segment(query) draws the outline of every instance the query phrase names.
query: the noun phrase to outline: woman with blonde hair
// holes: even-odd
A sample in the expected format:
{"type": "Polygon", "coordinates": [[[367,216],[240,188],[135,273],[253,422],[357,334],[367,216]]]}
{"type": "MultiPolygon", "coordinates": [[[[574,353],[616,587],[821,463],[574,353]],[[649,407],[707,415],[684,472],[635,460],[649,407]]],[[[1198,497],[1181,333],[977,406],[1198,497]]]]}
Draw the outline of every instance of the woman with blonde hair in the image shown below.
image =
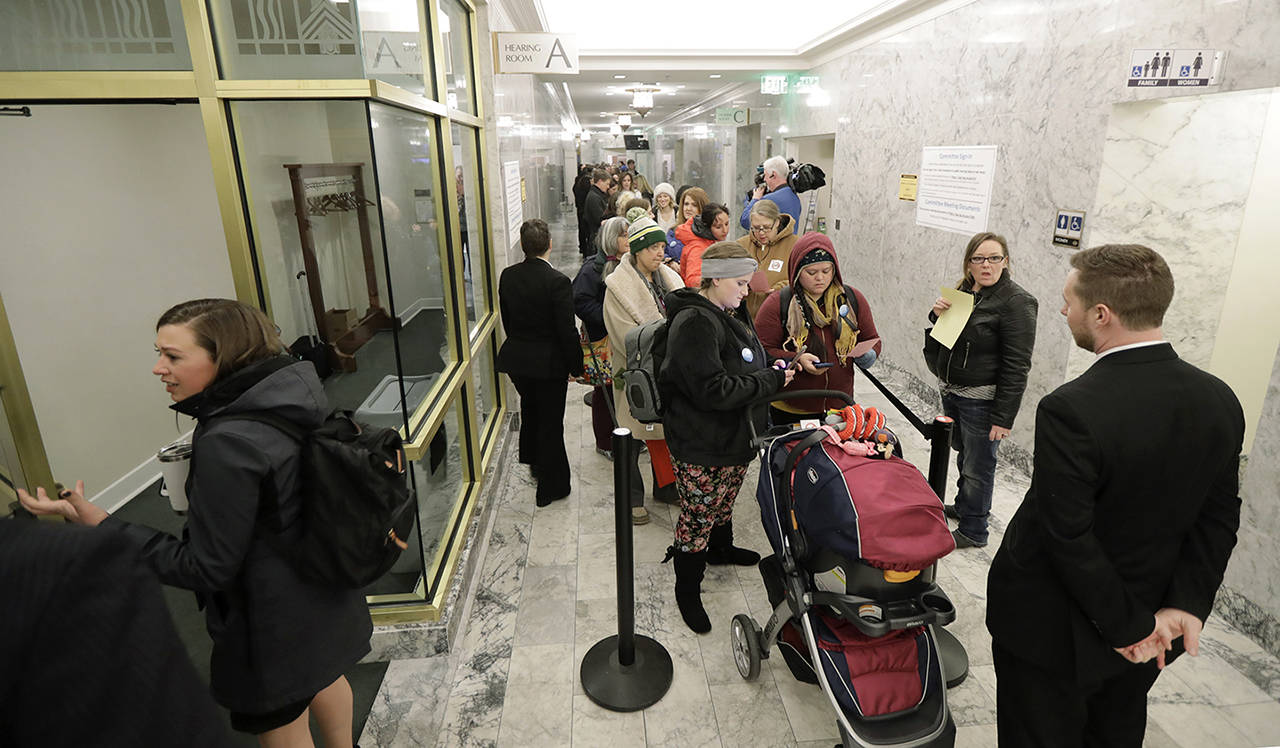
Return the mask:
{"type": "Polygon", "coordinates": [[[760,268],[753,289],[746,299],[748,313],[754,318],[768,295],[789,283],[787,264],[791,251],[797,240],[794,230],[794,222],[788,214],[781,213],[776,203],[766,198],[755,202],[749,210],[749,233],[737,240],[757,262],[760,268]],[[765,285],[768,290],[754,290],[765,285]]]}
{"type": "Polygon", "coordinates": [[[733,546],[732,508],[755,452],[751,444],[749,419],[761,433],[767,425],[767,408],[755,402],[775,393],[791,381],[793,370],[780,360],[771,367],[743,303],[757,266],[744,248],[733,242],[717,242],[703,253],[700,286],[676,290],[666,297],[668,324],[667,354],[658,379],[666,409],[663,426],[672,457],[681,510],[668,558],[675,558],[675,596],[683,620],[696,634],[710,632],[711,624],[702,603],[700,586],[707,564],[755,565],[761,558],[756,552],[733,546]]]}
{"type": "Polygon", "coordinates": [[[675,191],[670,183],[662,182],[654,190],[654,209],[653,214],[656,223],[664,232],[668,232],[679,223],[678,212],[675,202],[675,191]]]}

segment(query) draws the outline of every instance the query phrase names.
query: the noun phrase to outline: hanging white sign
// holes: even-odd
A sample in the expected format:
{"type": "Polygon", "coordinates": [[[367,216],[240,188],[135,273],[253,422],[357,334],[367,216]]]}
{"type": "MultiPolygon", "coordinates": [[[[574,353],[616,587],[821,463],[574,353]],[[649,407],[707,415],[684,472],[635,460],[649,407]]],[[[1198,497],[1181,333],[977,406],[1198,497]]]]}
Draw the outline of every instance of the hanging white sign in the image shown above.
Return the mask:
{"type": "Polygon", "coordinates": [[[984,146],[927,147],[923,148],[916,207],[916,221],[918,225],[964,234],[973,234],[987,230],[997,146],[984,146]]]}
{"type": "Polygon", "coordinates": [[[494,32],[495,71],[500,74],[564,74],[575,75],[580,73],[578,47],[575,34],[508,32],[494,32]]]}
{"type": "Polygon", "coordinates": [[[504,183],[507,206],[507,215],[510,246],[515,247],[520,239],[520,228],[523,222],[523,207],[522,190],[519,161],[512,161],[503,163],[503,171],[504,183]]]}

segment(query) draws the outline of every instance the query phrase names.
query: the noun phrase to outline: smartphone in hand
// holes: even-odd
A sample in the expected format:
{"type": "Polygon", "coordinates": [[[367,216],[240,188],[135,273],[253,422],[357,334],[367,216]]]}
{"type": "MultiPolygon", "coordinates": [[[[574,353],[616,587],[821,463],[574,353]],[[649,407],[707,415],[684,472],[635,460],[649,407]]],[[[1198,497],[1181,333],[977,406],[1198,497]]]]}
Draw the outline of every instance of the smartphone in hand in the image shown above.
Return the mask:
{"type": "Polygon", "coordinates": [[[835,364],[831,362],[816,362],[812,365],[818,369],[824,369],[832,367],[835,364]]]}

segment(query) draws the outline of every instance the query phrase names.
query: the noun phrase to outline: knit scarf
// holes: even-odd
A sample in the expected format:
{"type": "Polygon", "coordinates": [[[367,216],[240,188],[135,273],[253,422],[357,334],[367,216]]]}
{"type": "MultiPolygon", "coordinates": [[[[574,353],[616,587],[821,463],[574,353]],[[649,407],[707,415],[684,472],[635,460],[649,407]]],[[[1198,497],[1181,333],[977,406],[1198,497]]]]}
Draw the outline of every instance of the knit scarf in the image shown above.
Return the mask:
{"type": "Polygon", "coordinates": [[[807,352],[813,353],[821,360],[827,360],[827,352],[819,336],[810,336],[813,330],[833,323],[837,325],[835,337],[836,351],[836,362],[843,366],[848,366],[848,358],[856,343],[857,336],[856,319],[849,318],[850,325],[838,320],[840,306],[844,298],[843,288],[832,282],[815,304],[802,289],[797,287],[791,298],[787,316],[787,332],[789,336],[783,347],[798,351],[803,346],[808,346],[807,352]]]}

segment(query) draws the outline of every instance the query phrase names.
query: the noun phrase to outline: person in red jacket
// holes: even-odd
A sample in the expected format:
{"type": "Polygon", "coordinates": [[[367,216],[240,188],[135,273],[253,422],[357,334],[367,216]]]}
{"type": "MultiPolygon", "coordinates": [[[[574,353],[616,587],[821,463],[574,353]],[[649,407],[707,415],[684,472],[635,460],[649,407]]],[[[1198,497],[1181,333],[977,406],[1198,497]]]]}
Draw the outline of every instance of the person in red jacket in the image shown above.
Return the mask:
{"type": "Polygon", "coordinates": [[[703,254],[713,243],[727,241],[730,224],[730,218],[727,208],[722,204],[708,203],[699,216],[694,217],[690,222],[675,229],[675,235],[684,245],[680,263],[680,274],[689,288],[699,288],[702,278],[701,268],[703,254]],[[684,233],[687,225],[690,233],[684,233]]]}
{"type": "MultiPolygon", "coordinates": [[[[764,302],[755,319],[758,335],[769,357],[795,360],[800,370],[786,390],[837,390],[853,394],[854,366],[867,369],[881,352],[881,345],[869,303],[862,293],[844,284],[831,240],[824,234],[809,231],[797,241],[790,254],[788,265],[790,285],[772,293],[764,302]]],[[[817,418],[829,408],[842,408],[846,403],[837,399],[810,398],[777,402],[770,409],[775,424],[795,423],[804,418],[817,418]]]]}

